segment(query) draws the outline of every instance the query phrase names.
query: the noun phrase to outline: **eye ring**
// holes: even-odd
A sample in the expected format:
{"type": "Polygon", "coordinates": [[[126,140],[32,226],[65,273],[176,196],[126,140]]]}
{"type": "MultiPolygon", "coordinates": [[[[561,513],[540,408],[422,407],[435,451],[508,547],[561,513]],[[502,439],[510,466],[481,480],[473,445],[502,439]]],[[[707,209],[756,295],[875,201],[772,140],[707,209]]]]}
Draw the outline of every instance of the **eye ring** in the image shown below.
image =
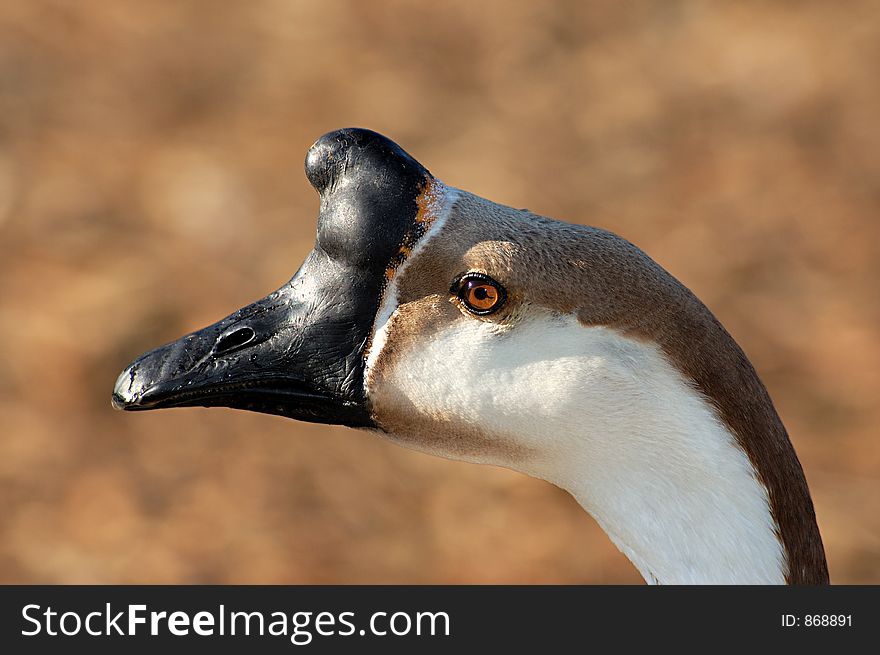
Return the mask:
{"type": "Polygon", "coordinates": [[[480,273],[467,273],[458,278],[452,285],[451,292],[468,312],[477,315],[487,315],[496,312],[505,304],[507,296],[506,291],[502,285],[487,275],[480,273]]]}

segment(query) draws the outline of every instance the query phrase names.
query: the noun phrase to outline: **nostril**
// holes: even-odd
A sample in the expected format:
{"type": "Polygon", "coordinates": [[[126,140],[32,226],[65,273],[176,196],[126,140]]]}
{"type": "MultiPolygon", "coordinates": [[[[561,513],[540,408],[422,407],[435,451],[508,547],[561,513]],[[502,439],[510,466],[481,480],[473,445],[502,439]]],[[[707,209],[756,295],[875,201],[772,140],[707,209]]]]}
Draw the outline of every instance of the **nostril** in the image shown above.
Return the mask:
{"type": "Polygon", "coordinates": [[[255,337],[255,333],[253,329],[249,327],[241,327],[221,337],[217,342],[214,348],[214,354],[218,355],[228,353],[245,345],[252,341],[255,337]]]}

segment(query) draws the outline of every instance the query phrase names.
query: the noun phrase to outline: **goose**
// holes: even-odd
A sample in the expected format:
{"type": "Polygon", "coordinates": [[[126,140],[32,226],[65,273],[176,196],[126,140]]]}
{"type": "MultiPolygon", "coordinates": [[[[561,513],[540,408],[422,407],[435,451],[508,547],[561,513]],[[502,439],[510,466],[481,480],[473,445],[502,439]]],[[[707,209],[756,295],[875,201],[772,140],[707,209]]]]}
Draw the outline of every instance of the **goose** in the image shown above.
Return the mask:
{"type": "Polygon", "coordinates": [[[316,244],[292,279],[278,290],[210,326],[140,356],[119,375],[111,399],[116,409],[139,410],[194,406],[222,406],[368,430],[405,447],[448,458],[509,468],[550,482],[571,493],[650,584],[825,584],[829,580],[824,550],[803,469],[765,387],[740,347],[701,301],[667,271],[629,241],[602,229],[558,221],[496,203],[444,184],[392,140],[366,129],[348,128],[325,134],[308,150],[304,171],[320,198],[316,244]]]}

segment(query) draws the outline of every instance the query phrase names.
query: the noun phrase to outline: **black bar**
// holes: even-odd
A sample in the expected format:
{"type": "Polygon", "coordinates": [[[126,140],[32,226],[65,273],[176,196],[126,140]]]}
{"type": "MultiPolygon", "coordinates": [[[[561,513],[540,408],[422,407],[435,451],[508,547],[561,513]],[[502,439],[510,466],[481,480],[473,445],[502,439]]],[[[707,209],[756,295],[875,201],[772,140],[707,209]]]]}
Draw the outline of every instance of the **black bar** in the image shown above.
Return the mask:
{"type": "Polygon", "coordinates": [[[346,652],[380,648],[383,652],[456,653],[459,648],[532,649],[570,652],[665,645],[680,649],[705,651],[736,646],[761,650],[772,645],[845,647],[879,642],[880,587],[722,587],[366,586],[0,586],[0,651],[8,653],[67,652],[114,653],[133,650],[194,653],[224,645],[249,652],[346,652]],[[258,636],[260,618],[250,617],[250,635],[243,634],[245,618],[238,616],[235,636],[229,634],[231,612],[262,612],[264,636],[258,636]],[[430,617],[422,616],[421,635],[414,634],[419,611],[448,614],[448,636],[442,616],[435,617],[434,636],[430,634],[430,617]],[[134,614],[146,622],[135,624],[134,636],[116,634],[128,631],[128,605],[145,605],[134,614]],[[61,631],[60,615],[69,612],[62,627],[73,633],[79,620],[79,634],[48,636],[46,630],[61,631]],[[189,634],[175,637],[168,627],[167,614],[181,611],[174,628],[189,634]],[[86,635],[85,619],[94,612],[88,627],[94,632],[109,630],[112,636],[86,635]],[[150,635],[152,612],[166,612],[156,620],[157,636],[150,635]],[[192,621],[198,612],[203,612],[198,629],[213,636],[197,635],[192,621]],[[286,634],[275,636],[268,634],[272,622],[279,633],[284,625],[286,634]],[[295,644],[291,642],[295,618],[299,625],[295,644]],[[403,632],[409,624],[410,633],[399,637],[391,631],[403,632]],[[373,635],[371,626],[387,635],[373,635]],[[219,636],[221,615],[225,635],[219,636]],[[107,626],[107,604],[112,625],[107,626]],[[39,629],[37,636],[22,635],[39,629]],[[44,616],[48,607],[55,615],[44,616]]]}

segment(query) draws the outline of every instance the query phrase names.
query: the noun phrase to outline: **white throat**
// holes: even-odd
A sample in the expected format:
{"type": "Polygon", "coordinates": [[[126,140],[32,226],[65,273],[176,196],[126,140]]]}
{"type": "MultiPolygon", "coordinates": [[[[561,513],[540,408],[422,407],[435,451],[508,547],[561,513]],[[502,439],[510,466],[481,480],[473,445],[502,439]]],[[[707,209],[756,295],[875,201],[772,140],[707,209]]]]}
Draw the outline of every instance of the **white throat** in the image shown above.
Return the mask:
{"type": "MultiPolygon", "coordinates": [[[[749,459],[707,401],[682,376],[654,344],[630,339],[609,328],[583,326],[574,318],[531,307],[514,324],[505,328],[463,316],[402,355],[372,385],[384,403],[402,402],[425,417],[443,417],[438,425],[459,425],[485,433],[489,447],[462,451],[459,439],[442,434],[388,435],[408,446],[434,454],[512,468],[549,481],[569,491],[596,520],[649,583],[680,584],[785,583],[785,560],[765,488],[758,480],[749,459]]],[[[393,338],[394,317],[381,324],[381,343],[393,338]]]]}

